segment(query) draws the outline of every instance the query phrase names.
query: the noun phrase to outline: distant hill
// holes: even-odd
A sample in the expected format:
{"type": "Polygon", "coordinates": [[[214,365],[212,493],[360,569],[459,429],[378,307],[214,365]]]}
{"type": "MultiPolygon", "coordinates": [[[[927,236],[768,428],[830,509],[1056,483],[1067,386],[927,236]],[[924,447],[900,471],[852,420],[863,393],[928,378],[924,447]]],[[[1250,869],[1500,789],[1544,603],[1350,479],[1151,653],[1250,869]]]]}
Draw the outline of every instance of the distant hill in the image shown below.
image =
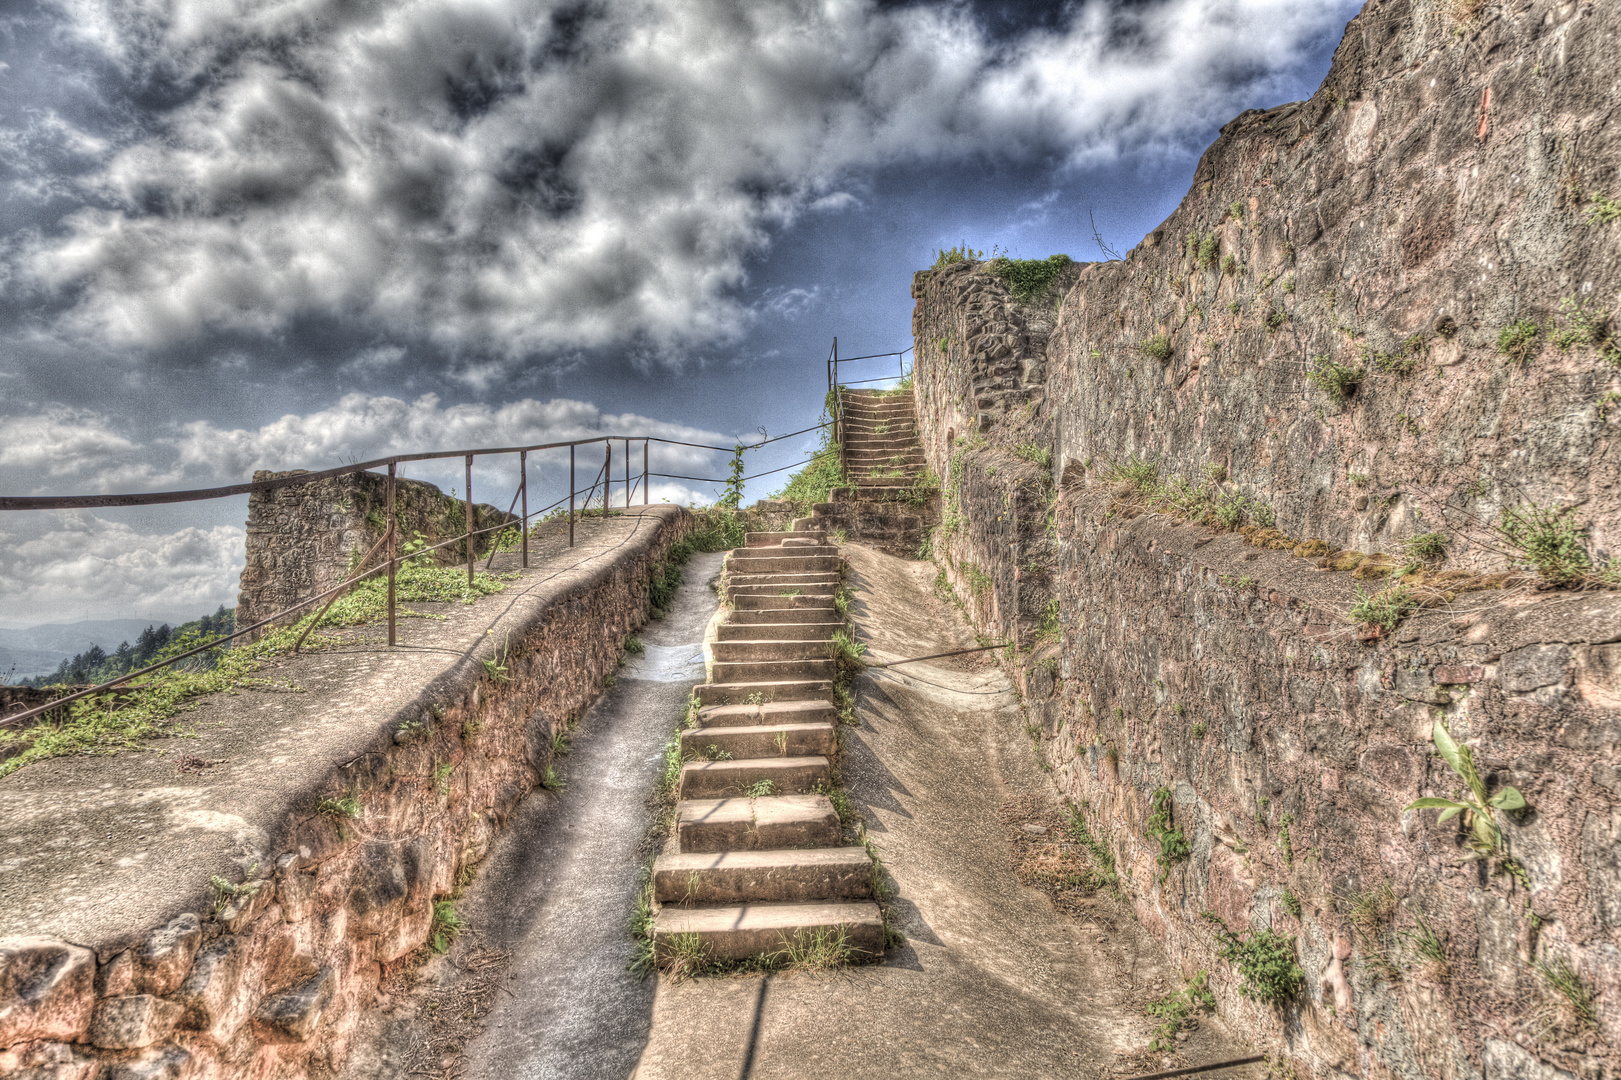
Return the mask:
{"type": "Polygon", "coordinates": [[[211,633],[230,631],[230,610],[222,608],[213,615],[175,625],[144,620],[86,620],[73,623],[42,624],[20,629],[0,629],[0,681],[12,683],[54,681],[83,682],[115,677],[140,661],[149,660],[185,629],[211,633]],[[120,654],[120,647],[128,645],[133,647],[120,654]]]}

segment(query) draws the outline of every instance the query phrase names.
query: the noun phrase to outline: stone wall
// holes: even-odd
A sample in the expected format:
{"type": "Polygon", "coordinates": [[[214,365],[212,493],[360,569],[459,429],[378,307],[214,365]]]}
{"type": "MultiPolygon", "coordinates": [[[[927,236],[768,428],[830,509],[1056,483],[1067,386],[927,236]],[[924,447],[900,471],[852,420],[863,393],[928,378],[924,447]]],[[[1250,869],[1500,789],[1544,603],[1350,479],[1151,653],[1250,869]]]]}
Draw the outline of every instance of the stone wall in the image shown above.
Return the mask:
{"type": "Polygon", "coordinates": [[[359,738],[354,751],[327,765],[322,783],[291,798],[296,807],[263,842],[270,857],[255,861],[242,881],[220,881],[213,905],[150,913],[159,923],[101,944],[37,937],[0,938],[0,1075],[79,1080],[332,1076],[342,1066],[362,1010],[376,1002],[381,977],[429,941],[435,904],[466,881],[517,802],[536,785],[549,758],[553,735],[586,709],[618,662],[623,638],[648,618],[648,576],[694,521],[676,506],[645,511],[655,528],[637,530],[589,567],[546,578],[543,604],[504,603],[494,629],[467,648],[457,644],[447,673],[422,687],[411,705],[359,738]],[[495,676],[485,661],[504,665],[495,676]]]}
{"type": "MultiPolygon", "coordinates": [[[[250,494],[245,559],[236,611],[236,626],[244,627],[339,584],[382,535],[386,526],[387,478],[382,473],[362,472],[250,494]]],[[[465,503],[444,494],[434,484],[401,478],[395,482],[400,544],[420,540],[434,545],[465,532],[465,503]]],[[[518,518],[490,505],[474,503],[475,531],[518,518]]],[[[439,549],[434,558],[448,566],[466,562],[465,540],[439,549]]],[[[486,555],[499,534],[492,532],[475,538],[474,557],[486,555]]],[[[295,475],[306,470],[286,472],[257,471],[254,482],[295,475]]],[[[292,623],[308,611],[301,611],[283,620],[292,623]]]]}
{"type": "Polygon", "coordinates": [[[989,264],[950,265],[915,279],[916,390],[925,455],[944,482],[943,522],[933,546],[947,581],[987,634],[1021,633],[1023,688],[1042,754],[1095,832],[1113,847],[1130,901],[1187,968],[1208,968],[1222,1011],[1292,1059],[1303,1076],[1592,1077],[1621,1071],[1621,780],[1621,596],[1551,589],[1508,569],[1513,551],[1493,529],[1514,506],[1568,507],[1599,564],[1621,523],[1616,485],[1617,359],[1608,328],[1621,287],[1621,223],[1605,224],[1592,195],[1621,193],[1616,70],[1621,14],[1612,4],[1493,2],[1460,23],[1446,3],[1371,2],[1349,27],[1330,74],[1312,100],[1238,118],[1203,158],[1187,200],[1125,260],[1081,267],[1057,307],[1016,304],[989,264]],[[1402,809],[1417,796],[1455,796],[1462,786],[1433,749],[1438,722],[1471,747],[1491,791],[1517,786],[1530,809],[1502,816],[1508,862],[1469,860],[1458,821],[1402,809]],[[1240,932],[1274,929],[1295,941],[1305,989],[1279,1008],[1244,998],[1206,911],[1240,932]],[[1410,536],[1442,532],[1448,561],[1424,569],[1424,608],[1386,632],[1348,615],[1359,594],[1386,588],[1410,536]],[[1595,999],[1598,1031],[1582,1030],[1539,967],[1568,965],[1595,999]],[[1164,862],[1149,823],[1160,791],[1190,851],[1164,862]],[[1308,377],[1333,365],[1356,377],[1339,398],[1308,377]],[[1435,931],[1445,962],[1428,961],[1417,943],[1425,926],[1435,931]],[[1144,495],[1158,483],[1185,511],[1144,495]]]}

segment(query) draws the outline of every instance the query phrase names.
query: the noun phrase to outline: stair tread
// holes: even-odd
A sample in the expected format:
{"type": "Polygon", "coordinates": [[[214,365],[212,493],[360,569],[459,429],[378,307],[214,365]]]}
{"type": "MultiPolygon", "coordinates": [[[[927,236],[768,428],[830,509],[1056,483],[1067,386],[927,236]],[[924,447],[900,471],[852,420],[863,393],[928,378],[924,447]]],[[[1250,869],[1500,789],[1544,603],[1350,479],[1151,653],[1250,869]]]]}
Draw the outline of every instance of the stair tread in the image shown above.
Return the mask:
{"type": "Polygon", "coordinates": [[[704,853],[678,853],[661,855],[655,861],[655,870],[685,871],[710,869],[767,867],[781,865],[856,866],[864,869],[871,865],[871,858],[861,845],[820,848],[779,849],[704,853]]]}
{"type": "Polygon", "coordinates": [[[683,771],[718,773],[738,771],[752,771],[760,769],[785,770],[828,766],[828,759],[824,756],[815,756],[687,762],[683,767],[683,771]]]}

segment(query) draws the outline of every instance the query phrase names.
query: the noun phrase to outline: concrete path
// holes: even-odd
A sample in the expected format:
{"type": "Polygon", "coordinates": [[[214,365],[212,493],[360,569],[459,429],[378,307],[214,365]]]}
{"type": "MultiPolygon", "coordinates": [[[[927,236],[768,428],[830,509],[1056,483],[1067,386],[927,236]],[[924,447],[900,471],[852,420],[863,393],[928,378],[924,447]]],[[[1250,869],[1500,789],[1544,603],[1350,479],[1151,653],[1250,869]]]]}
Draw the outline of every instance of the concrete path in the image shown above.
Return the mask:
{"type": "Polygon", "coordinates": [[[472,1037],[461,1052],[449,1048],[442,1059],[421,1062],[417,1051],[443,1022],[433,986],[401,1005],[372,1046],[360,1046],[347,1077],[400,1076],[413,1060],[427,1066],[424,1074],[507,1080],[621,1080],[632,1071],[645,1043],[655,983],[627,971],[634,949],[626,926],[645,864],[649,822],[646,806],[662,766],[662,748],[676,727],[692,687],[705,679],[701,639],[718,603],[713,587],[723,555],[694,555],[668,617],[648,623],[640,633],[647,652],[630,658],[573,733],[573,751],[560,762],[568,787],[561,796],[538,790],[523,801],[459,906],[471,930],[430,977],[443,989],[440,1000],[461,1000],[448,989],[458,981],[476,981],[481,958],[507,955],[506,973],[491,980],[500,993],[468,1008],[472,1037]]]}
{"type": "MultiPolygon", "coordinates": [[[[892,907],[909,942],[878,964],[833,973],[661,982],[654,1002],[651,1034],[635,1075],[640,1080],[761,1080],[765,1078],[954,1076],[1091,1077],[1118,1052],[1143,1050],[1149,1038],[1142,1003],[1175,987],[1176,976],[1151,938],[1126,915],[1087,923],[1056,911],[1043,894],[1016,882],[1002,807],[1009,798],[1058,800],[1048,777],[1041,772],[1005,677],[993,666],[944,661],[864,673],[859,682],[860,726],[846,745],[843,776],[899,889],[892,907]]],[[[957,612],[931,594],[932,564],[899,560],[856,545],[845,545],[846,581],[856,587],[855,623],[878,661],[975,645],[957,612]]],[[[1214,1021],[1208,1021],[1184,1049],[1189,1064],[1244,1056],[1214,1021]]],[[[1257,1075],[1233,1069],[1228,1078],[1257,1075]]]]}

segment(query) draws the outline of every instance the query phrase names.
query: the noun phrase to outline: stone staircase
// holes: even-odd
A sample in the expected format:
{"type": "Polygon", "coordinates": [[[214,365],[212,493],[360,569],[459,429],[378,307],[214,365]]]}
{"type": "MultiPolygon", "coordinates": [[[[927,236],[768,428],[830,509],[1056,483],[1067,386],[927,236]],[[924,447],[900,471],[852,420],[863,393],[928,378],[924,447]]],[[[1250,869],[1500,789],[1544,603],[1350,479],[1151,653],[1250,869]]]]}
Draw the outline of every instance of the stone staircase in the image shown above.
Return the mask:
{"type": "Polygon", "coordinates": [[[802,518],[792,532],[748,534],[745,547],[729,553],[723,587],[732,608],[711,644],[711,681],[698,687],[697,726],[680,733],[684,760],[678,793],[674,852],[658,857],[653,869],[655,949],[662,961],[700,949],[711,960],[742,960],[842,933],[853,958],[881,955],[885,944],[882,915],[873,898],[872,863],[863,846],[845,846],[839,818],[828,795],[837,747],[831,636],[846,625],[833,604],[843,567],[837,548],[802,518]]]}
{"type": "Polygon", "coordinates": [[[845,458],[847,486],[833,489],[829,502],[814,505],[811,526],[828,531],[842,528],[847,536],[903,557],[914,558],[928,529],[939,521],[939,493],[917,486],[927,473],[918,435],[912,394],[892,394],[882,391],[841,389],[845,423],[845,458]]]}

